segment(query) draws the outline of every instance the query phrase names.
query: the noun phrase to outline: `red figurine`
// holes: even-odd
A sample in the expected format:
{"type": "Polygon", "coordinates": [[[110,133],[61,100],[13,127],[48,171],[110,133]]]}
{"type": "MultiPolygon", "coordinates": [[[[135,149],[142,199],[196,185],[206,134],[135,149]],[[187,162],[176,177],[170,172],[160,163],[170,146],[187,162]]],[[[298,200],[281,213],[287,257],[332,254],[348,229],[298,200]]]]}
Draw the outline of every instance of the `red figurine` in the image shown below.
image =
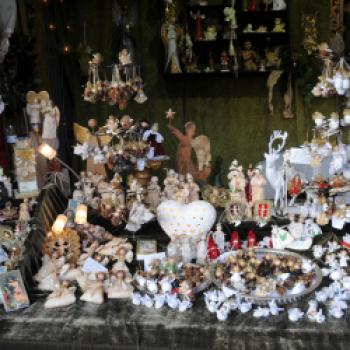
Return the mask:
{"type": "Polygon", "coordinates": [[[257,237],[255,233],[251,230],[248,233],[248,248],[254,248],[256,246],[257,242],[257,237]]]}
{"type": "Polygon", "coordinates": [[[195,13],[192,13],[191,11],[191,16],[195,21],[195,28],[196,26],[195,33],[195,39],[196,41],[200,41],[203,40],[204,36],[203,33],[202,22],[205,18],[205,15],[201,14],[199,10],[195,13]]]}
{"type": "Polygon", "coordinates": [[[257,11],[257,1],[255,0],[251,0],[249,7],[249,11],[257,11]]]}
{"type": "Polygon", "coordinates": [[[239,233],[237,231],[233,231],[231,234],[230,239],[230,245],[231,249],[241,249],[241,245],[239,233]]]}
{"type": "Polygon", "coordinates": [[[215,260],[220,256],[220,252],[217,245],[214,240],[212,236],[209,236],[207,250],[207,255],[210,260],[215,260]]]}

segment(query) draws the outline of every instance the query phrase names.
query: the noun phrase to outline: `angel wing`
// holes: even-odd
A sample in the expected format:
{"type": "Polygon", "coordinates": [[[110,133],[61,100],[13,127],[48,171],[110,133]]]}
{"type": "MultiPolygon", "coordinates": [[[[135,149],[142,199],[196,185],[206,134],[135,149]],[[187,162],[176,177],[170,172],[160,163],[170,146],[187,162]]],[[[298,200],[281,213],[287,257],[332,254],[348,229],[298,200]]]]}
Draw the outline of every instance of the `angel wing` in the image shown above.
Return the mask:
{"type": "Polygon", "coordinates": [[[210,165],[211,158],[210,145],[210,141],[208,137],[204,135],[200,135],[193,139],[191,143],[192,146],[195,151],[198,163],[198,167],[199,171],[202,171],[204,167],[209,167],[210,165]]]}
{"type": "Polygon", "coordinates": [[[88,128],[82,126],[77,123],[74,123],[73,126],[74,134],[77,141],[82,144],[89,141],[91,134],[91,133],[88,129],[88,128]]]}

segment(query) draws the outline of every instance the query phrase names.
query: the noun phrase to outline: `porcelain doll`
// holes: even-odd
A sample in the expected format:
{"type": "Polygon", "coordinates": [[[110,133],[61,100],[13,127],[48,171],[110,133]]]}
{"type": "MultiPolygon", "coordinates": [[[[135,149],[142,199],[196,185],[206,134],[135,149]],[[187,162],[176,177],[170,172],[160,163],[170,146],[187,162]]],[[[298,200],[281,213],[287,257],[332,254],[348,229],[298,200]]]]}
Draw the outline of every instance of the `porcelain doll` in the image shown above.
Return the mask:
{"type": "Polygon", "coordinates": [[[244,69],[248,71],[256,71],[258,68],[258,56],[256,52],[252,49],[252,45],[251,41],[245,41],[243,50],[241,52],[241,56],[243,63],[244,69]]]}
{"type": "Polygon", "coordinates": [[[147,202],[150,206],[151,210],[155,211],[160,202],[161,193],[161,189],[159,185],[158,184],[158,177],[154,176],[152,176],[150,182],[147,187],[147,202]]]}
{"type": "Polygon", "coordinates": [[[192,175],[191,174],[187,174],[186,177],[186,186],[189,192],[188,198],[188,202],[191,203],[191,202],[199,200],[199,193],[200,189],[198,185],[195,182],[192,175]]]}
{"type": "Polygon", "coordinates": [[[63,281],[59,287],[55,290],[48,296],[44,305],[45,308],[54,308],[68,306],[75,303],[76,301],[75,292],[76,288],[74,287],[70,287],[68,281],[63,281]]]}
{"type": "Polygon", "coordinates": [[[112,274],[110,278],[107,295],[108,294],[108,299],[123,298],[130,298],[133,292],[133,288],[131,284],[132,279],[130,275],[129,275],[123,270],[119,270],[112,274]]]}
{"type": "Polygon", "coordinates": [[[121,50],[118,55],[119,63],[122,65],[128,65],[132,64],[131,54],[129,53],[128,49],[125,48],[121,50]]]}
{"type": "Polygon", "coordinates": [[[80,299],[84,301],[89,302],[96,304],[102,304],[104,301],[104,277],[105,279],[104,273],[100,273],[96,274],[96,279],[95,281],[91,280],[89,280],[84,292],[80,299]]]}

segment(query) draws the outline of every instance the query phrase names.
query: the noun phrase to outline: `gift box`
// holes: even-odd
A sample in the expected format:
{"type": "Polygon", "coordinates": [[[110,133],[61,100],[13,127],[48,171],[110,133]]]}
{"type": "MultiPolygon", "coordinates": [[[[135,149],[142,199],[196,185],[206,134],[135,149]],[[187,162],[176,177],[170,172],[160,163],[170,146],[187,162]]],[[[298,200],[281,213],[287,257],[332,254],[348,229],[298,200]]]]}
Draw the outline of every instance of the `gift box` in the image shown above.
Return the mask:
{"type": "Polygon", "coordinates": [[[30,193],[37,192],[38,188],[36,168],[36,156],[35,149],[31,147],[27,147],[23,148],[16,145],[14,149],[14,161],[16,172],[16,177],[18,185],[18,193],[30,193]]]}

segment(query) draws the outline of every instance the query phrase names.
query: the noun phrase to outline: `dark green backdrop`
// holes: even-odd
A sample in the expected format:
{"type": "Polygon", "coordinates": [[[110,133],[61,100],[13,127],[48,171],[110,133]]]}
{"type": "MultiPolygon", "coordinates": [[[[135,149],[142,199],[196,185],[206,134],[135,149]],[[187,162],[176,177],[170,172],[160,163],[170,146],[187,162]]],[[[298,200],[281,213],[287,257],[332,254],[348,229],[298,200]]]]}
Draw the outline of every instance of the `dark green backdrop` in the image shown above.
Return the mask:
{"type": "MultiPolygon", "coordinates": [[[[142,72],[146,85],[145,89],[149,99],[145,104],[141,105],[131,102],[123,113],[104,104],[91,104],[82,101],[82,91],[76,54],[72,51],[69,55],[62,55],[66,82],[66,88],[73,97],[74,119],[85,126],[88,118],[95,117],[102,123],[111,112],[117,115],[128,114],[137,119],[146,118],[160,123],[160,128],[166,139],[165,146],[172,160],[168,165],[174,166],[176,142],[166,128],[165,111],[170,107],[176,111],[175,125],[181,128],[186,121],[191,120],[195,121],[198,127],[198,133],[205,133],[211,138],[213,158],[221,155],[224,159],[225,172],[230,162],[236,158],[245,165],[251,162],[255,163],[263,159],[263,154],[266,150],[268,137],[272,130],[276,128],[286,130],[290,133],[289,145],[297,145],[304,141],[307,133],[312,124],[311,114],[316,109],[328,114],[337,108],[336,99],[314,99],[310,105],[305,103],[297,90],[295,101],[295,119],[285,121],[282,116],[283,102],[282,96],[285,90],[285,79],[276,86],[274,98],[275,112],[272,117],[267,110],[267,98],[266,77],[241,77],[237,80],[227,76],[211,77],[164,77],[162,73],[163,65],[163,50],[159,32],[161,9],[159,0],[140,0],[139,25],[134,32],[137,48],[138,59],[142,66],[142,72]]],[[[56,9],[56,20],[61,29],[57,29],[61,42],[67,41],[75,49],[82,39],[83,23],[86,22],[86,41],[94,50],[102,53],[106,64],[116,59],[117,52],[116,41],[117,33],[111,19],[112,0],[66,0],[64,10],[56,9]],[[69,23],[73,28],[69,31],[62,29],[64,23],[69,23]]],[[[319,41],[328,40],[330,35],[328,30],[329,12],[329,0],[310,1],[306,0],[289,0],[289,7],[291,51],[302,53],[301,11],[318,12],[319,41]]],[[[44,36],[45,32],[44,23],[38,22],[38,47],[42,52],[39,58],[43,87],[49,86],[47,72],[49,68],[45,56],[44,36]]],[[[38,5],[38,11],[43,11],[42,5],[38,5]]]]}

